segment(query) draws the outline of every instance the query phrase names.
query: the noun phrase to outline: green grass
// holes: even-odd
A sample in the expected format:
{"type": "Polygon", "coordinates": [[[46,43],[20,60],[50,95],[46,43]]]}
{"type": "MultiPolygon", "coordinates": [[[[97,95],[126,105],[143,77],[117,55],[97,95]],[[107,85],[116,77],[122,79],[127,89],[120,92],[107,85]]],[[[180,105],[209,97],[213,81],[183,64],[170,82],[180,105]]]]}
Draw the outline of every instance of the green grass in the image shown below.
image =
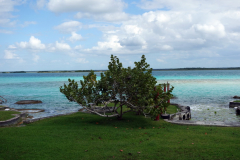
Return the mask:
{"type": "Polygon", "coordinates": [[[139,116],[131,112],[124,115],[122,120],[117,120],[117,118],[105,118],[92,114],[82,113],[80,112],[70,115],[46,119],[30,124],[24,127],[10,127],[0,128],[0,159],[7,160],[16,159],[20,160],[41,159],[79,159],[83,160],[94,159],[136,159],[141,160],[150,159],[202,159],[239,159],[240,155],[239,149],[240,145],[240,127],[216,127],[194,126],[175,125],[161,120],[157,122],[143,116],[139,116]]]}
{"type": "Polygon", "coordinates": [[[0,107],[5,107],[1,105],[0,105],[0,107]]]}
{"type": "Polygon", "coordinates": [[[236,100],[233,102],[240,102],[240,100],[236,100]]]}
{"type": "Polygon", "coordinates": [[[177,109],[179,108],[173,105],[170,105],[167,109],[166,113],[170,114],[177,113],[177,109]]]}
{"type": "Polygon", "coordinates": [[[12,118],[16,116],[12,115],[13,114],[17,114],[21,112],[11,111],[0,111],[0,121],[4,121],[12,118]]]}

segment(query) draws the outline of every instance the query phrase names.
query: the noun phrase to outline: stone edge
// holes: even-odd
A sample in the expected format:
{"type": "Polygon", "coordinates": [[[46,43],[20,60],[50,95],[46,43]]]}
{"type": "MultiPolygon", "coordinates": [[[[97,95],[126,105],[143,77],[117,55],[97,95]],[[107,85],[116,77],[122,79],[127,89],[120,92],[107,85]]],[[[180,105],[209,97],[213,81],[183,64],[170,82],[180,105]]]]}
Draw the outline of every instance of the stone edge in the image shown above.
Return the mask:
{"type": "Polygon", "coordinates": [[[14,117],[5,121],[0,121],[0,127],[4,127],[14,125],[20,122],[22,117],[26,117],[28,115],[25,113],[22,113],[18,114],[12,114],[16,117],[14,117]]]}
{"type": "MultiPolygon", "coordinates": [[[[21,122],[21,118],[24,117],[26,117],[28,114],[25,112],[18,114],[12,114],[16,117],[14,117],[5,121],[0,121],[0,127],[4,127],[8,126],[15,125],[20,122],[21,122]]],[[[73,114],[78,112],[80,111],[76,111],[74,112],[63,114],[61,114],[45,117],[31,119],[27,119],[22,121],[23,124],[27,124],[35,122],[41,120],[45,119],[50,118],[61,116],[73,114]]],[[[0,110],[4,110],[10,107],[5,106],[7,107],[0,107],[0,110]]],[[[11,109],[12,111],[16,111],[20,112],[16,109],[11,109]]]]}
{"type": "MultiPolygon", "coordinates": [[[[210,126],[227,127],[240,127],[240,123],[236,123],[232,125],[224,123],[225,122],[219,122],[222,124],[214,124],[214,122],[213,122],[209,123],[209,122],[197,121],[191,121],[191,122],[187,120],[180,120],[176,121],[170,120],[177,114],[182,112],[178,112],[174,114],[170,114],[170,119],[164,119],[165,121],[173,124],[184,125],[201,126],[210,126]],[[207,124],[208,122],[209,124],[207,124]]],[[[0,121],[0,127],[8,126],[16,124],[20,121],[22,117],[26,117],[27,115],[28,114],[24,112],[20,114],[15,114],[15,117],[5,121],[0,121]]],[[[45,119],[50,118],[61,116],[70,115],[78,112],[80,111],[75,111],[77,112],[73,112],[64,114],[60,114],[52,116],[45,117],[33,119],[22,120],[24,124],[28,124],[45,119]]],[[[186,106],[178,105],[180,104],[171,103],[171,105],[175,105],[180,109],[184,108],[182,107],[186,108],[186,106]]],[[[185,109],[182,111],[185,112],[186,112],[185,109]]],[[[1,107],[4,108],[9,108],[7,107],[1,107]]]]}
{"type": "MultiPolygon", "coordinates": [[[[238,122],[231,124],[232,123],[218,122],[212,122],[196,121],[180,120],[175,121],[171,119],[175,116],[175,115],[179,113],[179,112],[174,114],[170,114],[170,119],[164,119],[165,121],[173,124],[184,125],[199,126],[209,126],[224,127],[240,127],[240,123],[238,122]]],[[[171,103],[171,105],[175,105],[176,106],[180,109],[182,109],[182,107],[186,107],[187,106],[183,106],[175,103],[171,103]]]]}
{"type": "Polygon", "coordinates": [[[28,124],[38,121],[45,119],[56,117],[61,116],[69,115],[79,112],[77,111],[73,112],[64,114],[60,114],[46,117],[37,118],[31,119],[23,120],[23,124],[28,124]]]}
{"type": "Polygon", "coordinates": [[[230,103],[229,101],[229,108],[232,108],[240,106],[240,102],[235,102],[231,101],[230,103]]]}
{"type": "Polygon", "coordinates": [[[170,114],[170,119],[169,117],[170,121],[172,119],[177,115],[182,115],[189,114],[189,119],[191,119],[191,110],[189,106],[183,106],[176,103],[170,103],[170,105],[174,105],[178,107],[180,110],[179,112],[172,114],[170,114]]]}

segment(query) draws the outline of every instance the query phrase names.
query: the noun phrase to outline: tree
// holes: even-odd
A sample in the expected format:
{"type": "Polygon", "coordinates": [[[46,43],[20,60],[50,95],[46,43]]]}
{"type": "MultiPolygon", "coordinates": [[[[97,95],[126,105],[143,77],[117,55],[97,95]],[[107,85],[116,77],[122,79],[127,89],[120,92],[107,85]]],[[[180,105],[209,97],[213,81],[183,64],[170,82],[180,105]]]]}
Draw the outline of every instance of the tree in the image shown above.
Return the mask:
{"type": "Polygon", "coordinates": [[[164,93],[162,89],[165,84],[156,85],[157,83],[156,78],[152,76],[152,70],[146,62],[145,56],[143,55],[140,62],[135,62],[135,68],[127,67],[129,68],[123,68],[122,64],[116,56],[111,55],[111,60],[109,63],[108,70],[101,74],[101,79],[97,81],[96,76],[92,70],[87,76],[83,76],[84,80],[80,80],[80,88],[75,80],[68,79],[69,84],[60,87],[60,92],[66,96],[68,100],[76,102],[80,105],[86,110],[104,117],[110,117],[117,116],[120,120],[123,114],[131,111],[135,111],[146,114],[146,112],[150,115],[155,116],[162,113],[170,103],[166,102],[171,98],[172,94],[173,87],[168,91],[164,93]]]}

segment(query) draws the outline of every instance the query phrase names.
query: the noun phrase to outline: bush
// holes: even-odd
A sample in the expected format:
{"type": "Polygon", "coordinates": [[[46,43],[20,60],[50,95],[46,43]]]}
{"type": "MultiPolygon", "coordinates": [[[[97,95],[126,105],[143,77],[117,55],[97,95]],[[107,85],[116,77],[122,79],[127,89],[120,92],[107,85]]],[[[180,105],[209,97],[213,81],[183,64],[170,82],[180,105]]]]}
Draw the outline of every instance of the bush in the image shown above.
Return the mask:
{"type": "Polygon", "coordinates": [[[171,87],[169,91],[165,92],[164,93],[163,88],[167,84],[162,84],[156,85],[157,83],[156,78],[152,76],[152,68],[149,68],[150,65],[145,62],[146,60],[145,56],[143,55],[140,62],[135,62],[135,68],[127,67],[129,68],[123,68],[122,64],[116,56],[111,55],[111,62],[109,62],[108,71],[101,73],[101,78],[98,82],[96,79],[96,76],[92,70],[87,76],[83,76],[83,80],[80,81],[80,88],[75,80],[68,79],[69,84],[60,87],[60,92],[66,96],[68,100],[76,102],[84,108],[89,111],[98,115],[106,117],[110,117],[117,116],[120,120],[123,114],[130,111],[136,111],[140,113],[148,113],[155,116],[163,112],[169,104],[168,101],[172,96],[171,93],[174,87],[171,87]],[[125,106],[129,109],[127,111],[123,112],[123,106],[125,106]],[[108,106],[113,103],[115,106],[108,106]]]}

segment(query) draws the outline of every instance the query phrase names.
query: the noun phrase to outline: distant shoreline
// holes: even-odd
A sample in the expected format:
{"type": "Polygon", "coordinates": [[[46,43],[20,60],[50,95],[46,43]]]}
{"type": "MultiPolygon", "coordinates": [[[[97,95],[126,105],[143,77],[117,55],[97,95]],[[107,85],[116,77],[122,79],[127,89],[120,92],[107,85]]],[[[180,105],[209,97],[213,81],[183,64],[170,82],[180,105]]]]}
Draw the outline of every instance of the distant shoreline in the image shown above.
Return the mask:
{"type": "Polygon", "coordinates": [[[221,68],[202,68],[198,67],[200,68],[180,68],[166,69],[153,69],[153,71],[178,71],[193,70],[240,70],[240,67],[235,67],[221,68]]]}
{"type": "MultiPolygon", "coordinates": [[[[153,71],[184,71],[201,70],[240,70],[240,67],[229,67],[227,68],[180,68],[164,69],[153,69],[153,71]]],[[[14,71],[4,72],[0,72],[1,73],[66,73],[83,72],[90,72],[91,70],[57,70],[55,71],[14,71]]],[[[95,72],[104,72],[108,70],[106,70],[93,70],[95,72]]]]}

